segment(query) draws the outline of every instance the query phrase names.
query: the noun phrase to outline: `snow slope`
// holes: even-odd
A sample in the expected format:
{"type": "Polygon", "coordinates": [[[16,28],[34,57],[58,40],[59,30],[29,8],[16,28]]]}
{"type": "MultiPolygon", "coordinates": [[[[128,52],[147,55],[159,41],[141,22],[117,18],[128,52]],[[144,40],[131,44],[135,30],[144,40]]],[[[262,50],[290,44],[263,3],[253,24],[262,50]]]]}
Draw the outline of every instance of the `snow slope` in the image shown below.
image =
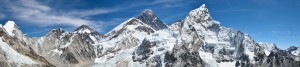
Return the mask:
{"type": "Polygon", "coordinates": [[[3,38],[1,36],[0,39],[0,45],[1,49],[5,52],[7,60],[8,60],[8,62],[16,63],[23,64],[36,64],[36,62],[26,56],[23,55],[19,53],[9,46],[7,43],[3,42],[3,38]]]}

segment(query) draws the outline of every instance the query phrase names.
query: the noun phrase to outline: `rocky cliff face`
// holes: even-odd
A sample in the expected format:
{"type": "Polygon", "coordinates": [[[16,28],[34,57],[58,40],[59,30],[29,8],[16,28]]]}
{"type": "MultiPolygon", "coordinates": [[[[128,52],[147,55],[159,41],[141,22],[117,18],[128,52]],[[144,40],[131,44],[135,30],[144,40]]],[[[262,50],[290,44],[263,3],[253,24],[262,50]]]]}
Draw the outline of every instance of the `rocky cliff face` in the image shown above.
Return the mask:
{"type": "Polygon", "coordinates": [[[70,67],[85,67],[89,66],[114,67],[220,67],[224,66],[235,67],[300,67],[300,51],[299,47],[292,47],[287,50],[278,49],[275,44],[269,43],[257,43],[247,34],[240,31],[225,27],[223,27],[220,23],[212,18],[205,4],[193,10],[182,20],[166,26],[152,11],[147,9],[138,16],[129,19],[122,23],[106,34],[100,34],[85,24],[79,27],[72,32],[68,32],[61,29],[54,29],[43,37],[31,38],[21,32],[16,24],[12,21],[8,21],[4,26],[0,25],[0,65],[5,67],[26,66],[34,66],[41,67],[45,66],[70,67]]]}

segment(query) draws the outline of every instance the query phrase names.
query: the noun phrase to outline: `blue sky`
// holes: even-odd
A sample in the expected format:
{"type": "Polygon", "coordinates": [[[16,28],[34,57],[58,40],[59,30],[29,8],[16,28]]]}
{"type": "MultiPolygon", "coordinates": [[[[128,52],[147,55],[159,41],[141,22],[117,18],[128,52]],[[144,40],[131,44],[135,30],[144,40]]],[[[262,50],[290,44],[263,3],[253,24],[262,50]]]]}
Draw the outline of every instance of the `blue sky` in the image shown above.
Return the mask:
{"type": "Polygon", "coordinates": [[[73,31],[77,27],[83,24],[88,24],[96,30],[103,34],[109,31],[117,25],[130,18],[138,15],[145,9],[150,9],[155,12],[162,21],[168,24],[178,20],[184,19],[190,10],[200,7],[200,5],[205,4],[208,8],[212,16],[215,20],[220,21],[223,26],[232,28],[236,30],[239,30],[248,34],[257,42],[266,42],[275,43],[280,48],[286,48],[292,45],[296,46],[300,46],[300,7],[300,0],[253,0],[249,1],[239,0],[175,0],[127,0],[128,1],[120,0],[42,0],[44,1],[36,0],[0,0],[0,21],[2,25],[8,20],[12,20],[16,22],[23,32],[31,37],[38,37],[42,36],[46,34],[53,29],[58,28],[62,28],[68,31],[73,31]]]}

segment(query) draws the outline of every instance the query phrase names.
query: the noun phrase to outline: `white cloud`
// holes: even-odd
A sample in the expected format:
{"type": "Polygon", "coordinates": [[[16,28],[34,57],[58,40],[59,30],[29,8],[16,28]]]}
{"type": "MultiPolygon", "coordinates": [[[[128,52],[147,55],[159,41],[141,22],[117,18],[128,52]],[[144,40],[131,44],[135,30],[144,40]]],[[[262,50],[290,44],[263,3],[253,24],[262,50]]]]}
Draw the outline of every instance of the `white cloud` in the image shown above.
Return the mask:
{"type": "Polygon", "coordinates": [[[69,12],[64,14],[65,15],[69,16],[84,17],[93,15],[104,14],[114,12],[122,9],[118,8],[104,9],[98,8],[98,9],[84,10],[73,10],[69,12]]]}
{"type": "Polygon", "coordinates": [[[83,10],[75,10],[65,13],[67,12],[56,13],[50,11],[54,11],[49,6],[43,5],[34,0],[26,0],[10,1],[6,0],[8,1],[3,1],[7,4],[3,7],[10,8],[7,11],[11,12],[12,16],[13,17],[17,19],[22,21],[31,23],[36,24],[39,26],[43,26],[58,25],[64,25],[76,27],[84,24],[87,25],[95,25],[96,23],[97,22],[93,21],[87,19],[83,19],[82,17],[87,16],[99,14],[102,14],[112,12],[117,10],[115,9],[101,9],[83,10]]]}
{"type": "Polygon", "coordinates": [[[19,0],[19,3],[23,5],[22,6],[27,8],[40,10],[45,11],[52,9],[51,8],[47,6],[39,4],[39,3],[33,0],[19,0]]]}
{"type": "Polygon", "coordinates": [[[6,6],[11,9],[8,11],[11,11],[14,18],[16,18],[22,21],[27,21],[27,22],[39,24],[39,26],[46,26],[60,24],[64,25],[77,26],[84,24],[90,24],[94,23],[88,20],[83,19],[75,17],[72,17],[60,15],[55,15],[50,13],[51,8],[47,6],[39,4],[39,3],[33,0],[20,0],[15,2],[17,2],[17,4],[15,4],[12,2],[7,2],[11,5],[6,5],[6,6]]]}

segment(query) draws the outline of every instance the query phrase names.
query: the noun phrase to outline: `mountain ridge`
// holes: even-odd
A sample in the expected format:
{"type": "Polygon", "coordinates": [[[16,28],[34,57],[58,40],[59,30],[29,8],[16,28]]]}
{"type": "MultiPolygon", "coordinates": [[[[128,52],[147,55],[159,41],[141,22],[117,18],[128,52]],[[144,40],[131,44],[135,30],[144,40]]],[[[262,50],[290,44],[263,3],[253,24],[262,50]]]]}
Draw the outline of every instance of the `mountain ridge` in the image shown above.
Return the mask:
{"type": "MultiPolygon", "coordinates": [[[[13,54],[20,54],[33,60],[34,64],[30,63],[16,62],[7,62],[5,58],[11,58],[7,56],[0,55],[0,66],[12,66],[16,65],[21,66],[34,66],[38,67],[43,66],[56,66],[60,67],[71,66],[81,67],[92,66],[133,67],[179,67],[187,66],[188,67],[222,67],[223,65],[240,67],[263,67],[267,66],[274,67],[300,67],[299,51],[300,47],[296,48],[292,48],[288,50],[284,50],[277,48],[275,44],[269,43],[257,43],[247,34],[240,31],[224,27],[220,23],[212,18],[205,4],[200,6],[200,7],[190,11],[186,18],[182,19],[181,21],[175,22],[169,25],[165,25],[154,13],[152,10],[146,9],[139,16],[131,18],[117,26],[109,32],[105,34],[100,34],[92,29],[88,25],[83,25],[77,28],[72,32],[65,31],[59,28],[53,30],[44,36],[37,38],[30,38],[21,32],[21,30],[13,28],[16,26],[13,21],[9,21],[9,25],[0,26],[0,34],[1,36],[0,45],[6,45],[12,47],[13,51],[17,51],[13,54]],[[14,26],[11,26],[12,22],[14,26]]],[[[0,49],[0,54],[3,50],[5,55],[10,52],[0,49]]],[[[2,48],[6,48],[1,46],[0,46],[2,48]]]]}

